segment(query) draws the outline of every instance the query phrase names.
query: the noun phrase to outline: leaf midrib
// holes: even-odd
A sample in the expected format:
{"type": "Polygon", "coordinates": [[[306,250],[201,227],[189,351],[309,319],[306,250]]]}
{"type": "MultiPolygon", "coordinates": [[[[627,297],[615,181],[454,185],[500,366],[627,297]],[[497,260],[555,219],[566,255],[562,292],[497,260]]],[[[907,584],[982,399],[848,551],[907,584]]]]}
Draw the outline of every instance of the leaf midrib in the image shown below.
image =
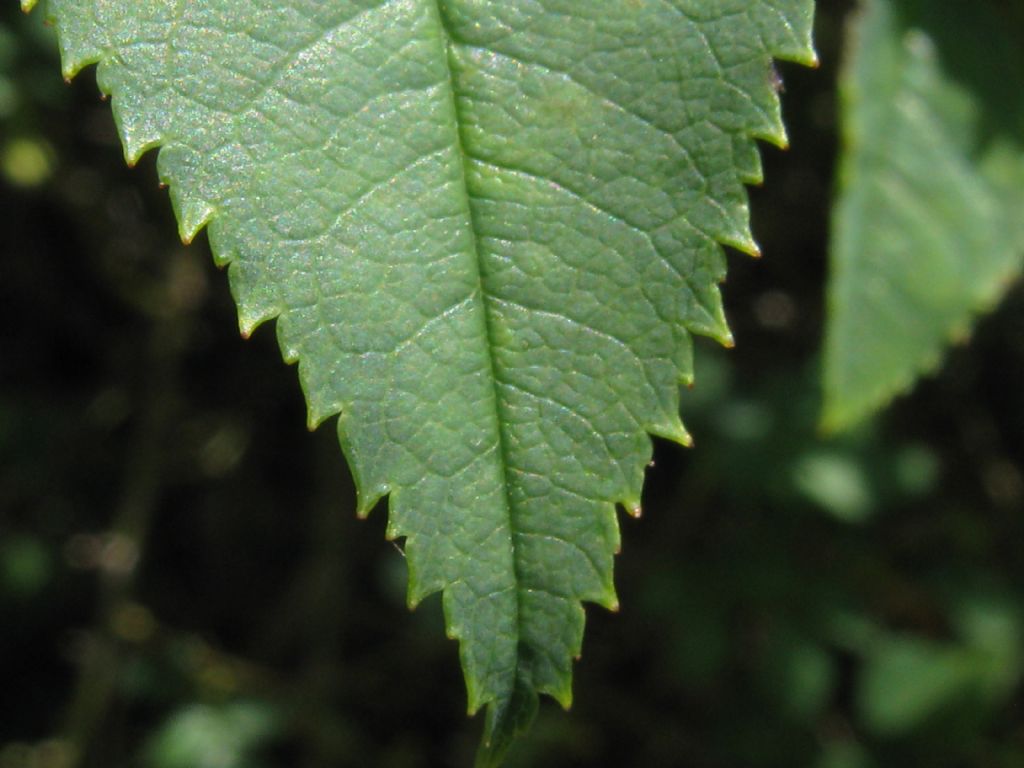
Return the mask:
{"type": "Polygon", "coordinates": [[[515,588],[516,666],[508,683],[508,694],[510,698],[517,683],[520,654],[518,647],[519,643],[522,609],[520,586],[522,579],[515,536],[516,529],[515,510],[509,494],[510,481],[509,472],[510,465],[508,439],[505,429],[507,419],[499,387],[498,365],[494,353],[496,346],[492,316],[493,310],[491,298],[485,286],[483,261],[480,251],[478,233],[480,229],[472,203],[467,165],[470,155],[466,152],[463,128],[464,123],[458,101],[453,60],[455,40],[442,0],[427,0],[434,10],[447,73],[449,105],[455,123],[454,142],[460,170],[461,188],[467,219],[470,225],[477,285],[482,306],[482,336],[486,341],[486,354],[489,366],[488,370],[493,400],[494,427],[497,435],[502,482],[501,495],[504,504],[509,534],[509,545],[515,588]]]}

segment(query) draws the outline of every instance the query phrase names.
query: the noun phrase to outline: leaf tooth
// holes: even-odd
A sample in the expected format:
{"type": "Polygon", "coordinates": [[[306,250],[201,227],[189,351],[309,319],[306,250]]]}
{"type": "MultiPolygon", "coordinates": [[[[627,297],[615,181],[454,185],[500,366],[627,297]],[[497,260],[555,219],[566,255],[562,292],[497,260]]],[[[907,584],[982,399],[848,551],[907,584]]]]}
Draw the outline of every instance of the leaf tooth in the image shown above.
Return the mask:
{"type": "MultiPolygon", "coordinates": [[[[382,483],[377,485],[369,486],[359,480],[356,464],[350,463],[355,480],[357,500],[356,505],[357,518],[366,519],[372,510],[379,502],[383,498],[392,492],[390,486],[382,483]]],[[[401,533],[389,529],[386,533],[387,537],[393,540],[401,538],[401,533]]]]}
{"type": "Polygon", "coordinates": [[[764,181],[763,161],[757,144],[743,136],[735,138],[733,155],[739,174],[739,179],[744,185],[761,186],[764,181]]]}
{"type": "MultiPolygon", "coordinates": [[[[171,200],[179,226],[179,235],[186,245],[191,243],[198,234],[216,216],[217,208],[214,202],[194,193],[195,184],[187,171],[188,163],[184,162],[180,145],[165,144],[162,138],[157,138],[153,130],[121,122],[122,134],[134,133],[138,129],[138,144],[129,150],[133,155],[138,149],[143,151],[163,143],[157,162],[159,181],[168,187],[171,200]]],[[[230,252],[236,250],[229,247],[230,252]]]]}
{"type": "MultiPolygon", "coordinates": [[[[404,537],[405,560],[408,570],[407,604],[410,610],[415,609],[425,598],[442,591],[442,605],[444,610],[446,630],[451,638],[461,640],[464,634],[462,621],[466,618],[456,609],[453,587],[462,584],[446,573],[446,562],[431,562],[432,547],[431,536],[403,527],[403,522],[409,518],[410,504],[415,504],[415,493],[406,495],[401,487],[393,489],[386,489],[389,493],[386,538],[392,540],[404,537]]],[[[353,464],[353,473],[356,478],[357,488],[364,485],[359,462],[353,464]]],[[[464,655],[470,650],[460,643],[460,652],[463,656],[463,669],[469,669],[472,664],[464,655]]],[[[487,703],[477,694],[476,698],[477,706],[487,703]]],[[[346,458],[357,458],[350,455],[346,446],[346,458]]],[[[373,491],[380,492],[381,488],[376,486],[373,491]]],[[[467,682],[473,676],[466,674],[467,682]]]]}
{"type": "MultiPolygon", "coordinates": [[[[90,65],[100,63],[104,56],[104,52],[101,48],[90,45],[84,36],[64,35],[58,24],[58,38],[61,56],[61,71],[66,81],[70,82],[81,70],[90,65]]],[[[51,24],[54,20],[53,15],[47,6],[46,11],[46,21],[51,24]]]]}
{"type": "MultiPolygon", "coordinates": [[[[341,409],[336,424],[336,432],[341,450],[350,469],[356,492],[356,513],[359,519],[366,519],[380,500],[392,492],[391,486],[381,477],[374,477],[359,456],[351,439],[348,421],[351,410],[351,404],[345,404],[341,409]]],[[[393,524],[393,520],[389,515],[386,535],[391,541],[399,538],[403,535],[393,524]]]]}
{"type": "MultiPolygon", "coordinates": [[[[292,365],[300,362],[301,354],[301,350],[298,345],[293,342],[288,332],[289,322],[287,314],[278,317],[277,328],[277,334],[282,357],[287,364],[292,365]]],[[[300,364],[299,369],[300,380],[303,379],[306,366],[300,364]]],[[[307,382],[303,380],[304,389],[307,382]]]]}
{"type": "Polygon", "coordinates": [[[189,199],[180,194],[175,193],[176,186],[170,186],[172,199],[175,203],[175,207],[179,224],[179,233],[183,243],[190,244],[198,234],[210,221],[216,213],[215,207],[206,201],[189,199]]]}
{"type": "MultiPolygon", "coordinates": [[[[392,489],[388,484],[382,483],[370,485],[361,480],[358,466],[350,461],[350,467],[355,481],[357,498],[356,503],[356,511],[358,519],[366,519],[374,507],[385,497],[392,493],[392,489]]],[[[400,532],[389,528],[385,535],[392,540],[401,538],[400,532]]],[[[347,452],[345,458],[349,458],[347,452]]]]}
{"type": "Polygon", "coordinates": [[[747,129],[746,134],[749,138],[763,141],[783,150],[788,149],[789,141],[782,115],[781,102],[777,96],[772,100],[772,107],[769,113],[764,116],[764,121],[759,124],[754,124],[747,129]]]}
{"type": "Polygon", "coordinates": [[[720,293],[716,287],[715,291],[717,299],[711,309],[712,313],[710,323],[700,329],[700,333],[719,342],[723,346],[727,348],[733,348],[735,345],[735,340],[727,321],[725,314],[724,307],[720,299],[720,293]]]}
{"type": "MultiPolygon", "coordinates": [[[[415,610],[424,599],[434,593],[436,589],[430,589],[421,575],[419,567],[421,559],[418,555],[419,543],[415,536],[408,536],[405,542],[406,564],[408,571],[408,582],[406,592],[406,603],[409,610],[415,610]]],[[[445,624],[445,634],[448,639],[457,640],[461,637],[461,627],[456,624],[453,619],[449,618],[446,611],[445,624]]],[[[392,523],[393,516],[389,511],[388,522],[386,532],[386,538],[393,540],[401,537],[401,532],[394,527],[392,523]]],[[[389,499],[389,507],[393,507],[397,503],[394,494],[389,499]]]]}
{"type": "MultiPolygon", "coordinates": [[[[694,381],[694,339],[690,333],[682,333],[678,339],[673,354],[673,360],[677,373],[677,380],[680,385],[692,388],[694,381]]],[[[678,416],[678,410],[679,397],[678,388],[671,394],[674,405],[671,410],[678,416]]]]}
{"type": "MultiPolygon", "coordinates": [[[[210,222],[207,232],[208,245],[213,263],[217,268],[226,270],[232,295],[238,308],[240,322],[243,328],[249,328],[250,334],[255,327],[250,320],[242,320],[243,313],[250,318],[258,314],[261,318],[255,325],[280,313],[277,309],[268,315],[264,303],[252,301],[252,294],[245,291],[243,287],[242,273],[245,272],[244,262],[238,261],[239,251],[237,244],[223,218],[215,217],[210,222]]],[[[161,180],[160,189],[174,189],[169,186],[170,182],[161,180]]]]}
{"type": "MultiPolygon", "coordinates": [[[[120,127],[119,131],[122,141],[126,163],[130,167],[134,167],[145,154],[161,144],[161,137],[148,134],[140,130],[133,130],[133,126],[127,125],[125,121],[117,117],[119,113],[118,103],[115,99],[114,106],[115,116],[120,127]]],[[[161,178],[161,183],[166,183],[161,178]]]]}
{"type": "Polygon", "coordinates": [[[279,311],[275,309],[239,304],[238,309],[238,316],[240,332],[243,338],[249,339],[258,327],[279,315],[279,311]]]}
{"type": "MultiPolygon", "coordinates": [[[[618,612],[620,609],[620,602],[616,591],[613,584],[609,584],[605,593],[592,600],[592,602],[612,612],[618,612]]],[[[574,657],[578,659],[580,657],[581,649],[582,635],[579,642],[574,650],[574,657]]],[[[568,683],[571,692],[571,679],[568,683]]],[[[639,504],[635,508],[640,509],[639,504]]],[[[616,549],[619,549],[618,544],[616,549]]]]}
{"type": "MultiPolygon", "coordinates": [[[[541,686],[539,690],[551,696],[563,709],[567,711],[571,709],[573,702],[573,693],[571,683],[571,679],[567,678],[564,685],[556,686],[541,686]]],[[[578,649],[574,655],[574,660],[579,660],[582,656],[578,649]]],[[[610,610],[617,611],[617,603],[615,607],[610,610]]]]}
{"type": "MultiPolygon", "coordinates": [[[[672,441],[688,448],[693,447],[694,442],[692,436],[676,412],[666,421],[644,427],[649,433],[672,441]]],[[[685,377],[684,382],[687,386],[692,386],[694,378],[691,374],[685,377]]]]}
{"type": "Polygon", "coordinates": [[[718,233],[715,238],[723,244],[755,258],[760,258],[762,253],[760,248],[754,239],[749,224],[749,207],[745,203],[738,209],[735,221],[737,226],[730,231],[718,233]]]}
{"type": "Polygon", "coordinates": [[[281,316],[283,309],[280,305],[273,301],[273,297],[247,289],[251,284],[246,273],[247,267],[244,262],[236,261],[236,251],[230,245],[223,233],[223,229],[219,226],[220,220],[214,219],[208,231],[211,249],[215,255],[214,260],[218,267],[227,267],[229,281],[236,300],[240,333],[244,339],[249,339],[258,327],[267,322],[281,316]]]}
{"type": "Polygon", "coordinates": [[[820,65],[820,60],[814,47],[812,37],[813,25],[809,17],[807,22],[803,24],[799,38],[795,39],[789,44],[776,43],[773,47],[772,52],[773,58],[783,61],[787,61],[817,69],[820,65]]]}
{"type": "Polygon", "coordinates": [[[328,419],[341,411],[341,404],[336,401],[320,395],[321,390],[312,379],[312,373],[310,367],[305,361],[303,351],[296,345],[286,343],[287,332],[281,329],[286,327],[287,315],[283,315],[278,318],[278,335],[284,360],[289,364],[298,363],[298,374],[300,382],[307,404],[307,426],[309,430],[313,431],[328,419]]]}
{"type": "Polygon", "coordinates": [[[307,411],[307,429],[311,432],[315,431],[328,417],[322,417],[318,414],[314,415],[311,411],[307,411]]]}

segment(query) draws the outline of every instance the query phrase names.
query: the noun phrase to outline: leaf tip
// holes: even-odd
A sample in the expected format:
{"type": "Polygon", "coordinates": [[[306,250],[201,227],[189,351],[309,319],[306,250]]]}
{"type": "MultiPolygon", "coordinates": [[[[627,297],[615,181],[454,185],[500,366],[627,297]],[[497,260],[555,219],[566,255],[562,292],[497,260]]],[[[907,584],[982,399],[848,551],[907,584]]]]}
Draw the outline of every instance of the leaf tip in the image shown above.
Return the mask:
{"type": "MultiPolygon", "coordinates": [[[[535,718],[539,705],[538,693],[529,679],[519,676],[512,690],[495,700],[489,701],[483,735],[476,757],[475,768],[498,768],[504,760],[506,754],[516,738],[527,731],[535,718]]],[[[571,693],[561,690],[547,690],[565,709],[571,704],[571,693]]]]}

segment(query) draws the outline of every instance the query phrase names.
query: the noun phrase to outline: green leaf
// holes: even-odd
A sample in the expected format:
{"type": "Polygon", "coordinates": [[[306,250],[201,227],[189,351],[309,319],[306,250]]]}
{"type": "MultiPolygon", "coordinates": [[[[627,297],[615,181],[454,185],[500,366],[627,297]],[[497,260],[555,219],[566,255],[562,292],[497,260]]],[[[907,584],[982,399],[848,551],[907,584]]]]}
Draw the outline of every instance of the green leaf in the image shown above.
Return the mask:
{"type": "Polygon", "coordinates": [[[968,592],[954,609],[951,623],[960,637],[960,641],[938,640],[907,634],[882,634],[869,644],[856,693],[857,708],[866,728],[879,736],[890,737],[903,735],[943,715],[964,726],[966,714],[1000,705],[1017,689],[1021,675],[1021,612],[1015,601],[1001,596],[968,592]]]}
{"type": "Polygon", "coordinates": [[[129,163],[159,144],[159,177],[167,183],[186,242],[206,224],[217,261],[227,265],[244,335],[274,317],[286,360],[298,362],[312,426],[339,412],[338,433],[356,480],[361,515],[389,495],[389,537],[405,537],[411,606],[441,589],[449,634],[459,640],[471,712],[489,704],[481,764],[492,764],[536,710],[538,691],[570,705],[572,660],[581,653],[584,600],[615,608],[611,561],[619,546],[616,503],[637,515],[651,434],[687,442],[677,411],[679,382],[691,379],[691,333],[729,341],[717,286],[725,273],[721,242],[754,253],[743,184],[762,176],[753,137],[785,143],[771,71],[771,56],[810,62],[811,0],[214,0],[50,0],[46,7],[58,30],[66,76],[98,61],[98,83],[110,95],[129,163]]]}
{"type": "Polygon", "coordinates": [[[916,377],[935,368],[948,341],[966,337],[973,313],[990,309],[1019,270],[1024,250],[1024,59],[1022,52],[1024,17],[1014,4],[987,2],[935,2],[931,0],[870,0],[852,31],[850,61],[842,81],[844,148],[841,164],[841,192],[834,218],[829,322],[824,363],[825,426],[834,430],[850,426],[913,385],[916,377]]]}
{"type": "Polygon", "coordinates": [[[984,659],[971,649],[939,643],[910,635],[886,637],[869,656],[857,692],[857,707],[867,729],[877,735],[890,737],[903,734],[918,727],[948,706],[971,696],[984,659]]]}
{"type": "Polygon", "coordinates": [[[147,750],[147,764],[153,768],[254,768],[264,763],[254,759],[253,754],[262,744],[270,739],[280,727],[278,714],[268,707],[257,702],[237,701],[220,707],[198,704],[178,711],[153,735],[147,750]]]}

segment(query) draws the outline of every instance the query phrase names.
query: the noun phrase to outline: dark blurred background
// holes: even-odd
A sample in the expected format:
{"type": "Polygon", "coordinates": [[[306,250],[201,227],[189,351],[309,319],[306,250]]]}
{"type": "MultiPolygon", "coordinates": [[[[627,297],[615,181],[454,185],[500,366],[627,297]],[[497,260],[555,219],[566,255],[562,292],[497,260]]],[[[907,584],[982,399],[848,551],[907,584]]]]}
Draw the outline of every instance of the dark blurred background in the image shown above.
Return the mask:
{"type": "MultiPolygon", "coordinates": [[[[304,768],[469,766],[482,722],[468,719],[455,645],[444,638],[438,598],[411,613],[405,608],[403,557],[384,538],[385,510],[357,522],[350,479],[330,426],[309,435],[295,372],[282,364],[271,326],[242,343],[224,275],[213,267],[205,244],[179,246],[166,193],[158,190],[153,155],[129,172],[90,70],[69,87],[61,82],[51,34],[7,0],[0,19],[0,768],[304,768]]],[[[933,377],[874,422],[849,435],[825,440],[816,430],[828,221],[836,147],[835,84],[848,3],[820,2],[818,72],[781,64],[792,150],[764,149],[768,184],[752,193],[756,234],[766,255],[759,263],[733,253],[725,297],[739,347],[730,352],[699,344],[696,388],[684,393],[684,417],[698,444],[693,451],[658,442],[642,521],[623,520],[624,550],[616,566],[621,613],[590,607],[584,654],[576,669],[576,704],[568,714],[546,701],[532,735],[512,753],[510,767],[687,766],[694,768],[894,768],[903,766],[1021,768],[1024,760],[1024,295],[1019,287],[933,377]]]]}

